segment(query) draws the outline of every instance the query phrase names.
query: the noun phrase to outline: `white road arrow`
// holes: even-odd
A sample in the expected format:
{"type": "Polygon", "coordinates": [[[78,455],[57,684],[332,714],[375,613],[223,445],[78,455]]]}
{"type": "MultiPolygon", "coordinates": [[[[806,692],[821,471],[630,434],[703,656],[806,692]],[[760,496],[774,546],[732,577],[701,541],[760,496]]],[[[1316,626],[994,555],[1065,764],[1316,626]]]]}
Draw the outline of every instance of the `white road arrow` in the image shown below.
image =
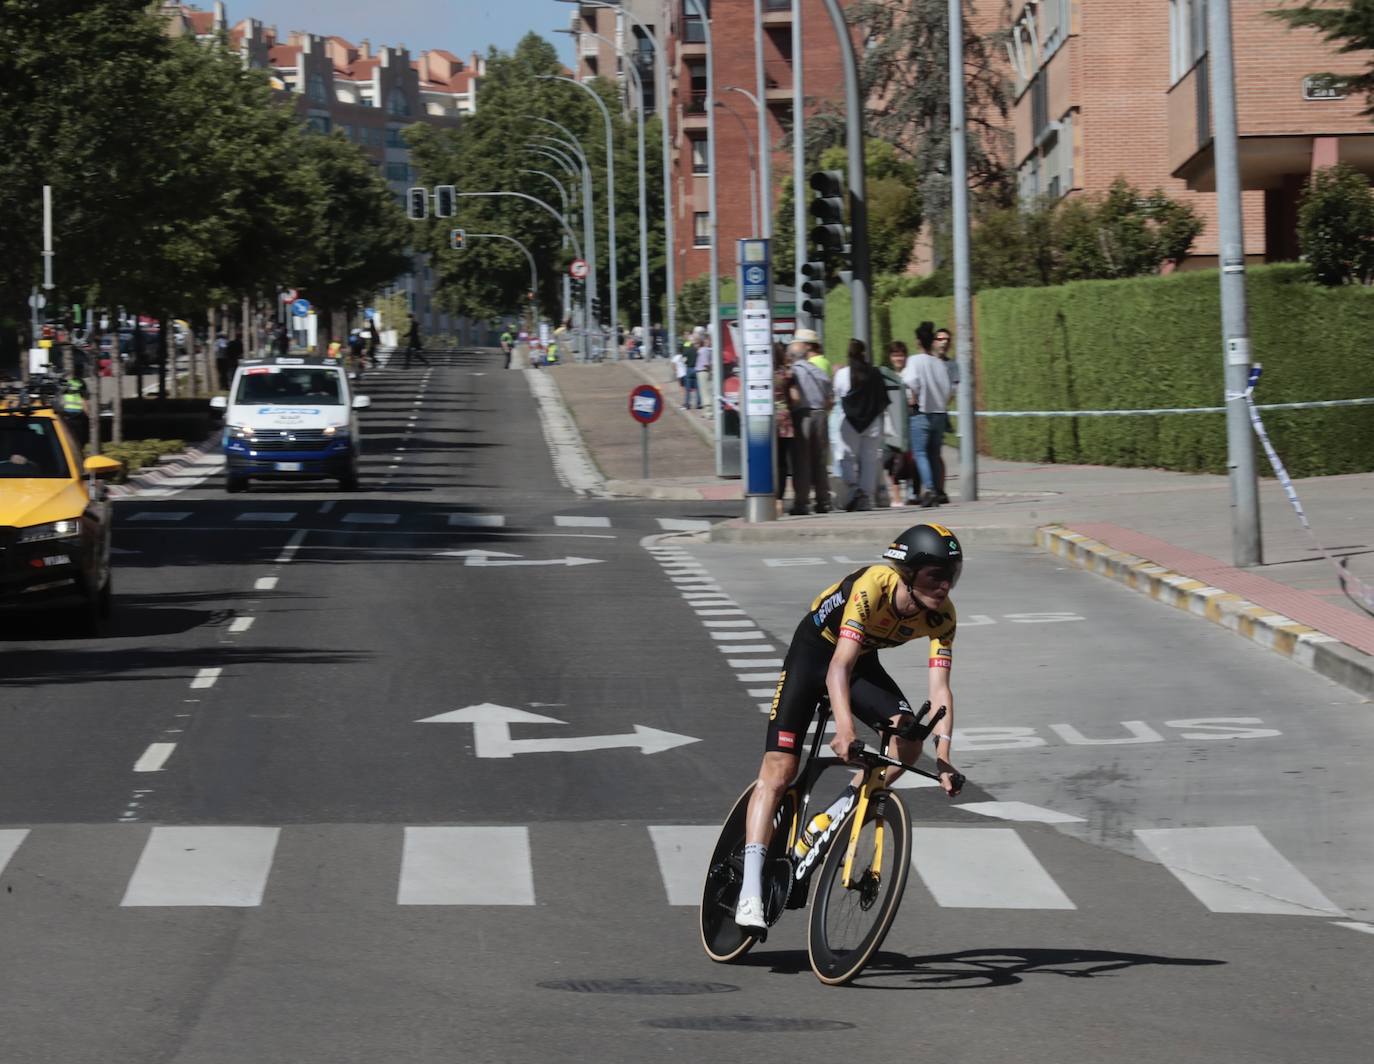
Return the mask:
{"type": "Polygon", "coordinates": [[[565,724],[560,720],[516,708],[484,703],[422,719],[418,723],[471,723],[474,729],[475,753],[480,758],[509,758],[519,753],[558,752],[576,752],[627,747],[640,749],[645,755],[700,741],[696,738],[635,724],[633,733],[611,735],[534,739],[513,739],[510,734],[510,724],[565,724]]]}
{"type": "Polygon", "coordinates": [[[524,559],[517,555],[476,549],[439,552],[434,556],[464,558],[464,565],[470,567],[519,566],[576,566],[599,563],[605,560],[576,557],[569,557],[550,559],[524,559]]]}

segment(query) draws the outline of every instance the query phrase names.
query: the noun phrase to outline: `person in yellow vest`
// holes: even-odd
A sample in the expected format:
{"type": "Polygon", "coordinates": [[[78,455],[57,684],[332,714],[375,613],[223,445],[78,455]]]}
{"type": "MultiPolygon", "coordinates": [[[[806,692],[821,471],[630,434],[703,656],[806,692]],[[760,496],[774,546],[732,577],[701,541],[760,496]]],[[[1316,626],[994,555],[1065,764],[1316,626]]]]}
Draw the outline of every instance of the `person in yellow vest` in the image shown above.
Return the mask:
{"type": "Polygon", "coordinates": [[[336,359],[340,357],[342,349],[342,343],[338,340],[331,340],[327,349],[328,357],[336,359]]]}
{"type": "Polygon", "coordinates": [[[87,412],[86,385],[77,377],[73,376],[65,382],[57,404],[68,429],[80,447],[84,449],[89,431],[87,412]]]}

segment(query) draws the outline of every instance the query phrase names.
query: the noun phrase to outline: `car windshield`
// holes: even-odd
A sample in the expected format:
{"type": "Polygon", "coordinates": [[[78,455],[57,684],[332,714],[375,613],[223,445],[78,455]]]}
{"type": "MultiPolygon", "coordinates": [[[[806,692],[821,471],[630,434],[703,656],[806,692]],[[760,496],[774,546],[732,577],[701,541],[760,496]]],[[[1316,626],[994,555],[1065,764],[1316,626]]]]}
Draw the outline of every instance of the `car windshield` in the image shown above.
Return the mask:
{"type": "Polygon", "coordinates": [[[255,367],[245,370],[239,381],[234,400],[234,404],[268,404],[297,405],[315,403],[326,405],[341,405],[340,378],[338,370],[309,367],[255,367]]]}
{"type": "Polygon", "coordinates": [[[50,479],[70,477],[69,467],[58,437],[55,424],[47,418],[0,417],[0,479],[50,479]]]}

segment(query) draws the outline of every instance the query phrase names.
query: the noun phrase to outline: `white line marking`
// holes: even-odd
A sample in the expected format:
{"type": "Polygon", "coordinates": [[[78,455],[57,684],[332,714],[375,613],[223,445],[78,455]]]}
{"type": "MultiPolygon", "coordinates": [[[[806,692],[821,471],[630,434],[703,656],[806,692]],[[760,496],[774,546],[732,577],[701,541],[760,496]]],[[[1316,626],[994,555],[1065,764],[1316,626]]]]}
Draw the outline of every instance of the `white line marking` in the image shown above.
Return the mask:
{"type": "Polygon", "coordinates": [[[29,833],[29,829],[2,829],[0,833],[0,873],[3,873],[12,857],[29,833]]]}
{"type": "Polygon", "coordinates": [[[276,564],[286,564],[294,560],[294,556],[299,549],[307,534],[307,529],[298,529],[293,533],[276,560],[276,564]]]}
{"type": "Polygon", "coordinates": [[[256,579],[254,586],[255,590],[273,590],[277,586],[278,578],[274,576],[269,576],[256,579]]]}
{"type": "Polygon", "coordinates": [[[1041,909],[1076,909],[1074,903],[1065,895],[1013,828],[939,828],[913,828],[913,866],[940,906],[954,908],[1041,909]]]}
{"type": "Polygon", "coordinates": [[[243,827],[203,826],[195,827],[153,827],[120,905],[128,907],[199,906],[254,907],[261,903],[280,831],[274,827],[243,827]]]}
{"type": "MultiPolygon", "coordinates": [[[[778,678],[778,672],[772,672],[746,673],[738,673],[735,677],[741,682],[769,682],[775,684],[778,678]]],[[[751,659],[749,664],[758,664],[751,659]]]]}
{"type": "Polygon", "coordinates": [[[986,802],[959,804],[956,808],[988,817],[1011,821],[1049,823],[1066,823],[1085,822],[1084,818],[1018,801],[992,801],[986,802]]]}
{"type": "MultiPolygon", "coordinates": [[[[780,658],[765,659],[742,658],[744,659],[727,659],[727,665],[732,668],[747,668],[754,667],[763,668],[768,667],[781,668],[784,660],[780,658]]],[[[741,648],[730,647],[721,649],[733,651],[741,648]]]]}
{"type": "Polygon", "coordinates": [[[747,690],[746,694],[751,697],[762,698],[771,698],[776,692],[776,687],[764,687],[762,688],[752,688],[747,690]]]}
{"type": "Polygon", "coordinates": [[[598,516],[558,515],[554,517],[554,524],[559,527],[611,527],[610,517],[598,516]]]}
{"type": "Polygon", "coordinates": [[[448,524],[452,526],[475,527],[502,527],[506,524],[504,515],[455,513],[448,516],[448,524]]]}
{"type": "MultiPolygon", "coordinates": [[[[1374,925],[1366,923],[1351,921],[1337,921],[1332,925],[1355,930],[1370,934],[1374,934],[1374,925]]],[[[3,861],[0,861],[0,871],[3,871],[3,861]]],[[[0,854],[3,854],[3,846],[0,846],[0,854]]]]}
{"type": "Polygon", "coordinates": [[[322,504],[318,513],[325,514],[331,513],[336,504],[336,500],[329,500],[322,504]]]}
{"type": "MultiPolygon", "coordinates": [[[[748,631],[708,631],[708,635],[715,641],[734,641],[765,638],[764,633],[756,629],[752,629],[748,631]]],[[[771,651],[773,647],[767,648],[771,651]]]]}
{"type": "Polygon", "coordinates": [[[255,616],[238,616],[231,623],[228,630],[230,634],[240,634],[249,630],[255,622],[255,616]]]}
{"type": "Polygon", "coordinates": [[[767,701],[756,703],[757,708],[761,712],[770,712],[772,708],[772,701],[767,701]]]}
{"type": "Polygon", "coordinates": [[[350,524],[393,525],[399,523],[400,515],[392,513],[360,513],[356,512],[344,514],[341,519],[343,523],[350,524]]]}
{"type": "Polygon", "coordinates": [[[662,518],[656,520],[663,531],[708,531],[711,526],[710,522],[705,520],[693,520],[662,518]]]}
{"type": "Polygon", "coordinates": [[[724,653],[777,653],[777,648],[771,644],[752,644],[748,645],[741,645],[719,646],[717,649],[724,653]]]}
{"type": "Polygon", "coordinates": [[[702,622],[705,627],[710,628],[749,628],[757,630],[755,622],[749,619],[739,619],[737,620],[707,620],[702,622]]]}
{"type": "MultiPolygon", "coordinates": [[[[698,608],[694,611],[701,617],[737,615],[744,615],[745,611],[737,608],[698,608]]],[[[750,620],[748,623],[754,623],[750,620]]]]}
{"type": "Polygon", "coordinates": [[[176,743],[151,743],[134,765],[133,771],[143,773],[160,771],[176,747],[176,743]]]}
{"type": "Polygon", "coordinates": [[[189,685],[193,689],[201,689],[213,687],[222,673],[222,667],[207,667],[199,670],[189,685]]]}
{"type": "Polygon", "coordinates": [[[238,515],[235,520],[241,522],[264,522],[287,523],[293,521],[297,515],[290,512],[272,511],[274,512],[246,512],[238,515]]]}
{"type": "Polygon", "coordinates": [[[406,827],[397,902],[401,905],[535,905],[528,830],[526,826],[494,827],[406,827]]]}
{"type": "Polygon", "coordinates": [[[911,789],[936,788],[940,787],[939,782],[910,772],[904,772],[891,785],[893,789],[911,789]]]}
{"type": "Polygon", "coordinates": [[[1258,913],[1280,915],[1347,915],[1328,899],[1253,826],[1242,826],[1166,829],[1138,829],[1134,832],[1146,848],[1210,911],[1225,913],[1258,913]]]}
{"type": "Polygon", "coordinates": [[[712,825],[660,826],[651,824],[648,828],[654,848],[668,903],[675,906],[695,906],[701,902],[704,873],[720,829],[712,825]]]}
{"type": "Polygon", "coordinates": [[[167,521],[171,522],[184,520],[192,516],[192,512],[146,511],[133,514],[128,520],[132,522],[143,521],[167,521]]]}

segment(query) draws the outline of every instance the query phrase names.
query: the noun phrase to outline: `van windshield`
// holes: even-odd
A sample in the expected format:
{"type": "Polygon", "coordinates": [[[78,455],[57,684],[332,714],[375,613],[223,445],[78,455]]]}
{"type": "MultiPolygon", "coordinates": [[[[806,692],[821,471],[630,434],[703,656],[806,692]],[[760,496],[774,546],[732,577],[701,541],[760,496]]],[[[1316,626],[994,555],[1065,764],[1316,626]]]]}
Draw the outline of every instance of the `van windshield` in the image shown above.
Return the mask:
{"type": "Polygon", "coordinates": [[[341,405],[340,377],[337,370],[308,367],[254,367],[246,370],[240,378],[233,402],[237,404],[262,404],[295,405],[314,403],[325,405],[341,405]]]}

